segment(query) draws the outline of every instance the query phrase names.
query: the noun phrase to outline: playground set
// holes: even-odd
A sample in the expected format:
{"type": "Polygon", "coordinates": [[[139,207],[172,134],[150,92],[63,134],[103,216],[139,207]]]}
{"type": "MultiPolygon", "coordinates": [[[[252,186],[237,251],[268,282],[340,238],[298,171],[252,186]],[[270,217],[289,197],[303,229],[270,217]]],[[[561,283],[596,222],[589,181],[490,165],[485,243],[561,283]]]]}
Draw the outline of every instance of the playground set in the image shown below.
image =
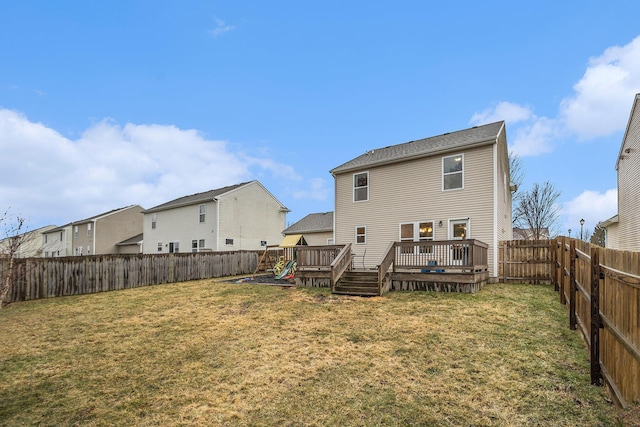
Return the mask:
{"type": "Polygon", "coordinates": [[[294,279],[297,266],[296,257],[296,246],[307,245],[306,241],[302,235],[287,235],[279,245],[275,246],[267,246],[261,257],[257,267],[254,272],[254,276],[260,271],[272,271],[276,280],[289,280],[294,279]]]}

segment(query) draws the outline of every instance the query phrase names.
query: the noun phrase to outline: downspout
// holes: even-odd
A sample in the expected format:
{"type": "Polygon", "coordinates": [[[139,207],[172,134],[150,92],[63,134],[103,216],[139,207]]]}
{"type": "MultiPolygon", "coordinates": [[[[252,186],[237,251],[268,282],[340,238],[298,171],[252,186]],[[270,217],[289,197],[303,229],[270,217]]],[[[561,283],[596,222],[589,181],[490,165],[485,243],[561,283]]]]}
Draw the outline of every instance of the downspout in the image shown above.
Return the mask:
{"type": "Polygon", "coordinates": [[[219,251],[220,229],[220,206],[219,199],[214,198],[213,200],[216,204],[216,223],[214,232],[215,236],[215,252],[219,251]]]}
{"type": "Polygon", "coordinates": [[[92,235],[93,240],[93,244],[92,255],[95,255],[96,253],[96,249],[97,231],[97,220],[94,219],[93,222],[93,237],[92,235]]]}

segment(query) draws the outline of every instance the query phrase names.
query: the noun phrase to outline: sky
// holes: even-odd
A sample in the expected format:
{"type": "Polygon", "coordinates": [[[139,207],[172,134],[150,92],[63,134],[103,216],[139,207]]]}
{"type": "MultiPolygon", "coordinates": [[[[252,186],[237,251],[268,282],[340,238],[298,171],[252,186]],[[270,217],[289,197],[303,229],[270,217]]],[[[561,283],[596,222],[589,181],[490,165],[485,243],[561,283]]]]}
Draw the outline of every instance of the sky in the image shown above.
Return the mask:
{"type": "Polygon", "coordinates": [[[520,157],[524,178],[520,191],[528,191],[534,183],[550,182],[560,193],[560,234],[576,233],[583,217],[585,232],[617,213],[616,161],[635,95],[640,92],[640,2],[636,1],[425,1],[214,1],[0,0],[0,209],[26,218],[29,230],[50,224],[61,225],[136,203],[147,209],[182,196],[257,179],[288,209],[287,226],[310,213],[333,211],[333,178],[328,171],[370,150],[504,119],[509,149],[520,157]]]}

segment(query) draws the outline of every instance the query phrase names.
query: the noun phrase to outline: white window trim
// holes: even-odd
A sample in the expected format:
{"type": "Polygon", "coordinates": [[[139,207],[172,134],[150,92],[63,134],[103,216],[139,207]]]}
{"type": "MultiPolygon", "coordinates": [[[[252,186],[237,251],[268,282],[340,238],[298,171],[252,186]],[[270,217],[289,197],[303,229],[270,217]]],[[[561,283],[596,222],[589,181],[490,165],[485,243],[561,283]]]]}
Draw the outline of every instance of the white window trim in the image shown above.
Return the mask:
{"type": "Polygon", "coordinates": [[[351,185],[352,189],[352,201],[355,203],[365,202],[369,201],[370,189],[370,176],[368,171],[364,171],[366,172],[358,172],[353,174],[352,177],[351,185]],[[356,187],[355,182],[355,176],[358,175],[363,175],[361,174],[366,174],[367,178],[367,183],[366,187],[360,187],[356,187]],[[356,189],[360,189],[362,188],[366,188],[367,192],[367,196],[366,199],[360,200],[356,200],[356,189]]]}
{"type": "Polygon", "coordinates": [[[455,154],[447,156],[442,157],[441,168],[441,178],[442,182],[441,185],[442,191],[455,191],[464,189],[465,177],[465,158],[464,153],[458,153],[460,154],[455,154]],[[462,160],[462,169],[460,172],[456,172],[444,173],[444,165],[445,159],[456,157],[460,156],[462,160]],[[445,175],[451,175],[461,173],[462,177],[462,183],[461,187],[457,188],[445,189],[445,175]]]}
{"type": "Polygon", "coordinates": [[[410,224],[413,225],[414,234],[411,241],[434,241],[435,239],[435,234],[436,220],[421,220],[419,221],[411,221],[403,222],[399,223],[398,230],[399,241],[409,241],[411,240],[402,240],[402,225],[410,224]],[[419,226],[423,223],[432,223],[432,238],[420,238],[419,226]]]}
{"type": "Polygon", "coordinates": [[[199,204],[199,223],[205,223],[206,221],[206,206],[205,204],[201,204],[200,206],[199,204]]]}
{"type": "Polygon", "coordinates": [[[468,218],[457,218],[449,219],[448,222],[448,240],[454,240],[453,234],[452,223],[465,222],[466,222],[466,232],[465,239],[463,240],[471,239],[471,222],[470,218],[466,217],[468,218]]]}
{"type": "Polygon", "coordinates": [[[360,225],[362,226],[356,226],[354,230],[354,243],[357,245],[363,245],[367,244],[367,228],[368,227],[360,225]],[[364,235],[363,233],[364,238],[364,242],[358,242],[358,235],[359,237],[358,230],[359,228],[363,228],[364,230],[364,235]]]}

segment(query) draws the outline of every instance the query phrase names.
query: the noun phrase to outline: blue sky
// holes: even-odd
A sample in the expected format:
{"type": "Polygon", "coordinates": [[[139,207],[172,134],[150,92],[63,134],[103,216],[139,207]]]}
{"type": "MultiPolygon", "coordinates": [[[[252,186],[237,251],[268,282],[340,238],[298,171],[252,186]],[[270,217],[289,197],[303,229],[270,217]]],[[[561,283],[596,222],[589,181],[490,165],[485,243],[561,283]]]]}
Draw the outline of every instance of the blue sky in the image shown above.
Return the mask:
{"type": "Polygon", "coordinates": [[[640,92],[640,1],[493,1],[481,2],[377,1],[269,2],[247,1],[54,1],[0,0],[0,184],[0,207],[28,218],[30,230],[46,224],[60,225],[133,203],[148,208],[181,196],[258,178],[289,210],[288,222],[294,222],[309,213],[333,210],[333,181],[329,170],[373,148],[378,148],[505,119],[510,148],[521,156],[525,175],[524,190],[548,180],[561,192],[561,230],[579,229],[579,218],[585,218],[587,230],[616,213],[616,159],[635,93],[640,92]]]}

